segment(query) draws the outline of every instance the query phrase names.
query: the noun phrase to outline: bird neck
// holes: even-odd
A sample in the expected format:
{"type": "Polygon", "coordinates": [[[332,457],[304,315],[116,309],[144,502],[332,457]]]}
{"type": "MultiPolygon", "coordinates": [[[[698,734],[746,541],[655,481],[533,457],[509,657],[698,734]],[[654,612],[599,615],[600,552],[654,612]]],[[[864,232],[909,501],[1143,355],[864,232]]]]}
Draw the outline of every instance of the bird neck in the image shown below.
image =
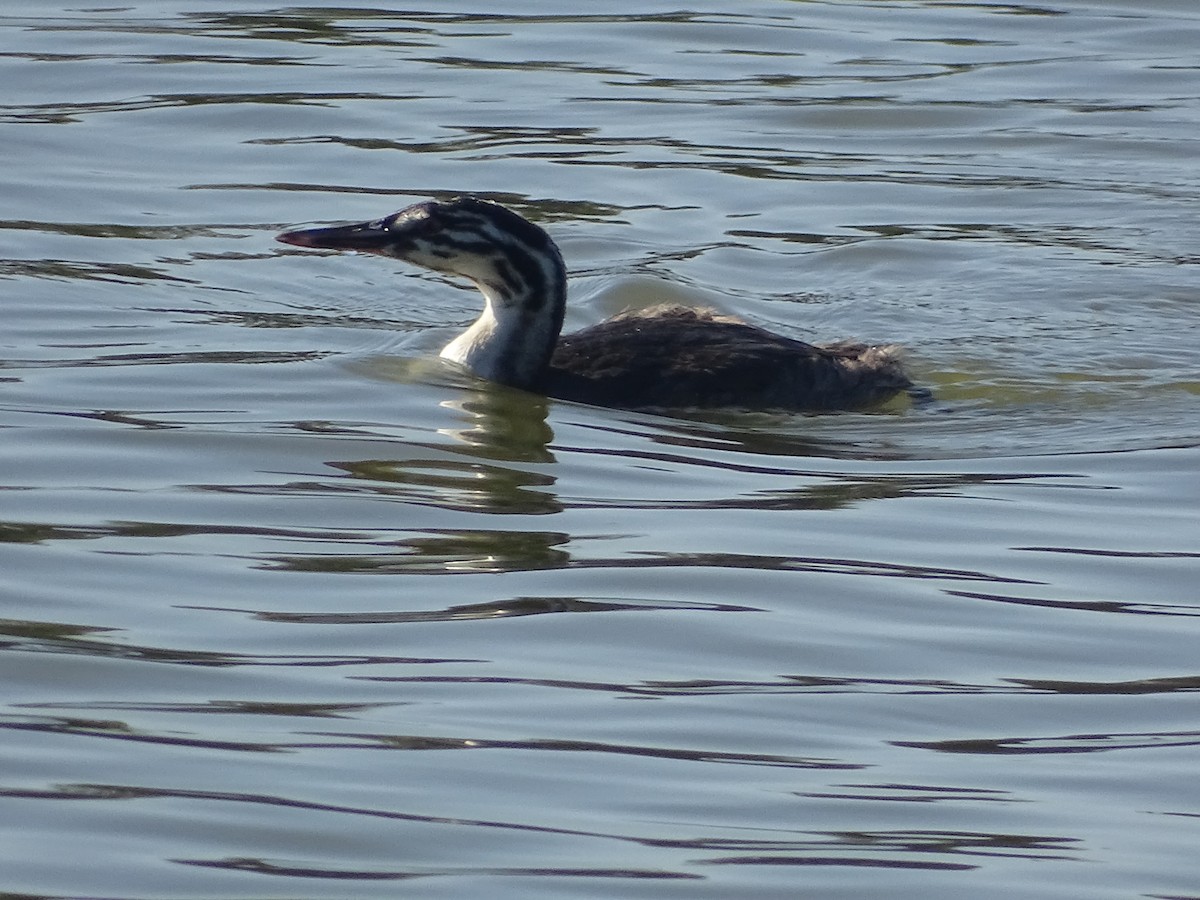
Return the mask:
{"type": "Polygon", "coordinates": [[[566,276],[560,259],[553,259],[536,278],[527,271],[523,277],[512,277],[501,282],[476,282],[486,301],[483,312],[470,327],[443,348],[440,357],[459,363],[478,377],[523,389],[534,389],[546,372],[562,327],[566,294],[566,276]]]}

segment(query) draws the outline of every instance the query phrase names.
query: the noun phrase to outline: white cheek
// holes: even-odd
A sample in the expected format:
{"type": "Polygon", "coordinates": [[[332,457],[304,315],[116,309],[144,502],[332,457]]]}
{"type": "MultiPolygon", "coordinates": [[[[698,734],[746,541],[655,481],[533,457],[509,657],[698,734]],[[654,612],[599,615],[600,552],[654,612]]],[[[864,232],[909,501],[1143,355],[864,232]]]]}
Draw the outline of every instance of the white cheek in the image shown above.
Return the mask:
{"type": "Polygon", "coordinates": [[[442,271],[449,270],[449,260],[434,253],[425,247],[419,245],[405,249],[398,253],[398,257],[419,266],[442,271]]]}
{"type": "Polygon", "coordinates": [[[469,279],[486,292],[487,288],[494,285],[497,279],[496,271],[490,260],[485,259],[456,257],[444,258],[428,252],[419,260],[413,260],[430,269],[460,276],[469,279]]]}
{"type": "Polygon", "coordinates": [[[417,244],[401,249],[394,253],[396,257],[412,264],[436,271],[459,275],[478,282],[487,280],[492,275],[492,267],[487,261],[464,257],[458,254],[449,254],[444,250],[435,250],[427,245],[417,244]]]}

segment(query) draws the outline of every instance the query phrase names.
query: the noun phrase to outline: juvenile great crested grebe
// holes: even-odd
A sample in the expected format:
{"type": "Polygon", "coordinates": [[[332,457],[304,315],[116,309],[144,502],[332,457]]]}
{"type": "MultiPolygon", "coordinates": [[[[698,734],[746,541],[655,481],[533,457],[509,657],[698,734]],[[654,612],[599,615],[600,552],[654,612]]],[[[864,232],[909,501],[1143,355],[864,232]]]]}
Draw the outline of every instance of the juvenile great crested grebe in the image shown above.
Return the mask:
{"type": "Polygon", "coordinates": [[[616,408],[720,408],[807,410],[854,409],[881,403],[901,391],[919,393],[903,370],[894,345],[874,346],[847,343],[815,347],[710,311],[673,306],[623,313],[586,329],[560,337],[566,298],[566,271],[559,250],[544,230],[496,203],[470,197],[419,203],[379,220],[350,225],[290,231],[276,237],[283,243],[304,247],[371,252],[473,280],[486,300],[481,317],[442,350],[440,356],[458,363],[481,378],[563,399],[616,408]]]}

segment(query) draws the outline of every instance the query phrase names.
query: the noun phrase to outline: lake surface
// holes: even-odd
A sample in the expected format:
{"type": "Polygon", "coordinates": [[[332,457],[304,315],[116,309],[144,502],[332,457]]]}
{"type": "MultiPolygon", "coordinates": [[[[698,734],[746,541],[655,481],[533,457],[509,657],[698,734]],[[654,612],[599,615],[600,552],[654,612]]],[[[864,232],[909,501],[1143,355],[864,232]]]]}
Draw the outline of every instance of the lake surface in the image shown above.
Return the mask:
{"type": "Polygon", "coordinates": [[[1200,200],[1200,10],[1192,0],[1021,3],[883,2],[613,3],[583,8],[525,0],[492,15],[447,3],[403,10],[357,2],[303,7],[185,1],[71,8],[11,0],[0,11],[0,685],[0,896],[30,898],[1154,898],[1200,898],[1200,200]],[[843,414],[648,415],[553,401],[479,382],[436,360],[436,350],[480,309],[474,289],[385,259],[299,251],[271,240],[284,227],[377,217],[418,200],[469,192],[496,198],[543,224],[561,245],[573,278],[568,328],[662,300],[710,306],[800,339],[898,341],[936,403],[843,414]]]}

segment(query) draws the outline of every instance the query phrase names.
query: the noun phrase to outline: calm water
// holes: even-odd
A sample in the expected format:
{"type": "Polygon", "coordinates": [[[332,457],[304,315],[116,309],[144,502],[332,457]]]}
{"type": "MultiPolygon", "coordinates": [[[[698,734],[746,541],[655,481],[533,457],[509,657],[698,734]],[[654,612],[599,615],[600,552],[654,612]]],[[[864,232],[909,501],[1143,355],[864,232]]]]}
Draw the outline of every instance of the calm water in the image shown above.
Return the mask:
{"type": "Polygon", "coordinates": [[[592,15],[530,0],[484,15],[447,3],[407,12],[355,3],[295,8],[186,0],[94,9],[9,0],[0,11],[0,625],[0,896],[49,898],[579,897],[584,898],[1200,898],[1200,477],[1200,56],[1200,12],[1193,0],[1022,3],[890,2],[611,3],[592,15]],[[381,259],[293,251],[270,239],[285,226],[379,216],[421,198],[471,191],[501,199],[544,224],[561,243],[573,276],[569,328],[664,299],[716,307],[799,338],[899,340],[939,402],[858,415],[658,417],[554,402],[476,382],[433,360],[437,348],[479,309],[473,290],[381,259]]]}

